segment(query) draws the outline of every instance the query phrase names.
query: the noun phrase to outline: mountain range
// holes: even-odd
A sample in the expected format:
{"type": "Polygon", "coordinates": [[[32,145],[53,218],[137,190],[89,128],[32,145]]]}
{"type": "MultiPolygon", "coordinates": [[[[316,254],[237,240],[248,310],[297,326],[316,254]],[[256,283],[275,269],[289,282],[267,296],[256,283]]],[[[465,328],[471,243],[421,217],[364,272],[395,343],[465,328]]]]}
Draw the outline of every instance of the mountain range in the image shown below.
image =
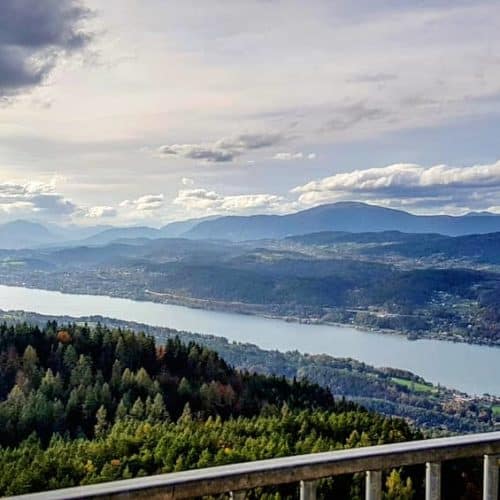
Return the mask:
{"type": "Polygon", "coordinates": [[[400,231],[411,233],[437,233],[450,236],[456,236],[470,234],[480,234],[500,231],[500,215],[489,214],[485,215],[479,214],[459,216],[437,215],[415,215],[404,211],[356,202],[341,202],[332,204],[321,205],[313,208],[286,215],[231,216],[221,217],[215,220],[201,222],[188,231],[182,236],[199,239],[203,238],[222,239],[238,241],[269,238],[273,239],[302,234],[325,231],[343,231],[356,233],[363,232],[400,231]]]}
{"type": "Polygon", "coordinates": [[[215,216],[173,222],[159,228],[145,226],[117,227],[104,226],[84,227],[73,226],[65,227],[51,225],[47,227],[39,223],[19,220],[0,225],[0,248],[8,249],[31,248],[45,246],[104,245],[117,240],[137,238],[157,239],[162,238],[217,239],[235,241],[266,239],[274,239],[317,232],[332,231],[342,231],[354,233],[392,231],[402,231],[408,233],[434,233],[451,236],[500,232],[500,215],[487,212],[476,212],[460,216],[438,215],[415,215],[404,211],[356,202],[340,202],[332,204],[327,204],[294,213],[283,215],[215,216]]]}
{"type": "Polygon", "coordinates": [[[99,246],[125,239],[145,239],[176,238],[182,235],[199,223],[213,219],[214,217],[199,218],[173,222],[159,228],[144,226],[116,227],[100,225],[94,226],[79,226],[75,225],[63,226],[52,224],[44,225],[38,222],[22,220],[15,220],[0,225],[0,248],[9,250],[18,249],[63,246],[99,246]]]}

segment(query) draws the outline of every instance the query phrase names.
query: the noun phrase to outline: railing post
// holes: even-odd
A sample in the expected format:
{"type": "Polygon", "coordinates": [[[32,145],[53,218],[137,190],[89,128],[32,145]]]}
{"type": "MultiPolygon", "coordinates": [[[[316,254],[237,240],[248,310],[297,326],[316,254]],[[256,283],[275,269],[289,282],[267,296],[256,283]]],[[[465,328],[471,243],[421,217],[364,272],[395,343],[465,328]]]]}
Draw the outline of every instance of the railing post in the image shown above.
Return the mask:
{"type": "Polygon", "coordinates": [[[382,471],[366,471],[365,492],[365,500],[382,500],[382,471]]]}
{"type": "Polygon", "coordinates": [[[426,465],[426,471],[425,494],[425,500],[441,500],[441,463],[435,462],[427,462],[426,465]]]}
{"type": "Polygon", "coordinates": [[[300,500],[316,500],[317,486],[317,481],[301,481],[300,484],[300,500]]]}
{"type": "Polygon", "coordinates": [[[500,458],[500,455],[485,455],[484,458],[483,487],[483,500],[498,500],[499,486],[499,466],[498,462],[500,458]]]}
{"type": "Polygon", "coordinates": [[[242,490],[238,491],[230,492],[230,499],[233,500],[245,500],[246,498],[246,492],[245,490],[242,490]]]}

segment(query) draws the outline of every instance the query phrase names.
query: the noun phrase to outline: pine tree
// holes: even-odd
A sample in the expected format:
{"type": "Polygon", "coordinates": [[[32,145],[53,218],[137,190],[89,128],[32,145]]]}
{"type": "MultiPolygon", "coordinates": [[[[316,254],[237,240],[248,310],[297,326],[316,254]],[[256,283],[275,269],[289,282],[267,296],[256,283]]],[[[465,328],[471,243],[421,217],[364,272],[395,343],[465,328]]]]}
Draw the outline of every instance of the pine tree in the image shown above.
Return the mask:
{"type": "Polygon", "coordinates": [[[191,408],[189,403],[186,403],[184,407],[183,411],[178,420],[179,423],[184,423],[184,424],[188,423],[192,421],[192,415],[191,408]]]}
{"type": "Polygon", "coordinates": [[[168,419],[168,415],[167,410],[161,394],[157,394],[154,399],[151,405],[147,416],[150,421],[155,422],[162,422],[168,419]]]}
{"type": "Polygon", "coordinates": [[[142,393],[145,394],[149,393],[152,387],[152,381],[147,371],[142,367],[138,371],[135,376],[135,382],[137,386],[142,393]]]}
{"type": "Polygon", "coordinates": [[[55,376],[49,367],[46,372],[41,381],[40,387],[40,391],[49,399],[54,399],[62,397],[63,387],[62,381],[59,374],[55,376]]]}
{"type": "Polygon", "coordinates": [[[192,390],[191,386],[187,378],[183,377],[182,378],[179,383],[177,390],[178,393],[181,397],[188,398],[191,396],[192,390]]]}
{"type": "Polygon", "coordinates": [[[78,355],[73,345],[69,345],[65,348],[63,356],[63,365],[67,373],[70,373],[71,371],[76,365],[78,361],[78,355]]]}
{"type": "Polygon", "coordinates": [[[73,386],[77,386],[81,385],[86,386],[90,385],[92,382],[92,363],[88,356],[80,355],[76,366],[72,369],[70,379],[70,384],[73,386]]]}
{"type": "Polygon", "coordinates": [[[123,369],[122,365],[118,359],[116,359],[113,364],[112,368],[112,372],[110,381],[110,385],[113,391],[118,391],[120,387],[122,377],[123,369]]]}
{"type": "Polygon", "coordinates": [[[132,372],[129,368],[125,368],[125,369],[122,374],[120,386],[120,389],[122,392],[130,390],[135,384],[135,378],[132,372]]]}
{"type": "Polygon", "coordinates": [[[107,410],[102,404],[96,412],[96,423],[94,427],[94,435],[98,438],[103,437],[108,429],[109,425],[107,419],[107,410]]]}
{"type": "Polygon", "coordinates": [[[30,383],[31,387],[37,388],[40,381],[40,375],[38,367],[39,360],[38,355],[34,347],[28,345],[25,350],[23,354],[23,358],[22,362],[23,370],[26,376],[30,383]]]}
{"type": "Polygon", "coordinates": [[[122,419],[124,419],[128,414],[129,411],[128,398],[124,397],[122,397],[117,407],[116,411],[116,415],[115,415],[117,420],[122,419]]]}
{"type": "Polygon", "coordinates": [[[143,420],[145,415],[145,409],[144,404],[140,398],[138,397],[134,403],[130,411],[130,416],[138,420],[143,420]]]}

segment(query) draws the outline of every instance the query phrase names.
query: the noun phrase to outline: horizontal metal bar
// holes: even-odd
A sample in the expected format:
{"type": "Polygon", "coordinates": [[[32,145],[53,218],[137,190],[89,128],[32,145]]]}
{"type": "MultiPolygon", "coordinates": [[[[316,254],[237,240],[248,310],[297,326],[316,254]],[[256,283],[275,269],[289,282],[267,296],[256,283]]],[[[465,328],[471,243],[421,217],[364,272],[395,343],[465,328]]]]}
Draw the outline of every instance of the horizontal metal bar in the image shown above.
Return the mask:
{"type": "Polygon", "coordinates": [[[115,499],[135,498],[162,499],[177,499],[235,491],[246,490],[264,486],[312,480],[335,475],[386,469],[429,462],[439,462],[461,458],[500,454],[500,432],[486,433],[375,446],[257,461],[131,479],[19,496],[14,498],[28,500],[44,500],[104,498],[115,499]]]}

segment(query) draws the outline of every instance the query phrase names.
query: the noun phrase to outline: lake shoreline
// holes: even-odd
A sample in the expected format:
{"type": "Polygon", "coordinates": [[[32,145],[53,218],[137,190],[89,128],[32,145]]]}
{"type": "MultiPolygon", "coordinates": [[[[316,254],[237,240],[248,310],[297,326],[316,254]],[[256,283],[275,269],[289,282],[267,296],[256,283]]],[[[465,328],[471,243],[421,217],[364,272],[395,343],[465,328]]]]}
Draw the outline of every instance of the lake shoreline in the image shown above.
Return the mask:
{"type": "Polygon", "coordinates": [[[6,310],[22,310],[46,315],[79,317],[95,315],[174,329],[224,337],[233,342],[251,343],[263,349],[285,352],[292,351],[313,355],[324,354],[338,358],[350,358],[372,366],[389,367],[409,371],[434,383],[456,388],[470,394],[482,394],[487,393],[500,395],[498,383],[500,376],[499,351],[488,346],[451,342],[439,342],[435,339],[424,338],[417,342],[410,342],[403,335],[385,334],[345,325],[306,324],[256,315],[188,307],[156,301],[139,300],[103,295],[87,294],[68,293],[31,287],[8,286],[2,285],[0,289],[0,308],[6,310]]]}
{"type": "Polygon", "coordinates": [[[352,328],[362,332],[394,336],[413,342],[421,340],[435,340],[455,344],[477,345],[487,347],[500,348],[500,343],[485,342],[481,339],[468,340],[458,335],[451,337],[432,332],[423,336],[413,332],[405,332],[362,325],[352,322],[347,323],[325,320],[320,317],[303,317],[295,315],[286,315],[269,312],[268,307],[257,304],[252,304],[241,302],[229,302],[188,297],[170,293],[155,292],[147,289],[138,294],[134,293],[125,294],[119,292],[115,293],[109,290],[104,293],[97,293],[91,290],[74,288],[68,289],[57,287],[42,287],[25,282],[21,283],[0,282],[1,286],[17,287],[56,292],[64,294],[95,296],[124,299],[157,304],[173,305],[198,310],[237,314],[244,316],[254,316],[262,318],[313,326],[318,325],[345,328],[352,328]]]}
{"type": "MultiPolygon", "coordinates": [[[[76,317],[64,315],[47,315],[22,311],[5,311],[0,308],[0,322],[5,320],[8,324],[24,322],[44,327],[48,321],[57,321],[60,326],[70,323],[94,327],[99,323],[108,327],[132,330],[154,336],[157,342],[164,343],[169,339],[178,338],[184,343],[195,342],[203,346],[216,351],[236,369],[253,371],[264,374],[286,376],[289,380],[294,377],[310,379],[330,389],[337,400],[344,398],[358,403],[373,411],[388,411],[379,398],[380,384],[385,387],[391,406],[388,415],[407,419],[415,425],[424,425],[426,429],[442,430],[442,425],[449,426],[449,430],[463,430],[463,426],[474,425],[475,420],[468,417],[455,421],[446,409],[451,406],[473,404],[483,408],[493,408],[500,404],[500,396],[490,396],[469,394],[454,388],[434,384],[410,371],[371,366],[351,358],[339,358],[324,354],[320,355],[300,354],[295,351],[275,351],[262,349],[253,343],[245,342],[233,342],[226,337],[175,329],[116,319],[100,315],[76,317]],[[359,377],[366,377],[366,388],[349,383],[350,377],[355,380],[359,377]],[[413,403],[409,410],[407,406],[398,406],[408,393],[412,395],[413,403]],[[431,399],[433,408],[421,407],[427,393],[431,399]],[[328,370],[329,378],[324,378],[324,372],[315,370],[315,366],[328,370]],[[443,420],[436,422],[436,414],[443,420]],[[320,374],[318,380],[315,374],[320,374]],[[305,366],[307,371],[303,372],[305,366]]],[[[491,430],[477,422],[477,432],[491,430]]]]}

